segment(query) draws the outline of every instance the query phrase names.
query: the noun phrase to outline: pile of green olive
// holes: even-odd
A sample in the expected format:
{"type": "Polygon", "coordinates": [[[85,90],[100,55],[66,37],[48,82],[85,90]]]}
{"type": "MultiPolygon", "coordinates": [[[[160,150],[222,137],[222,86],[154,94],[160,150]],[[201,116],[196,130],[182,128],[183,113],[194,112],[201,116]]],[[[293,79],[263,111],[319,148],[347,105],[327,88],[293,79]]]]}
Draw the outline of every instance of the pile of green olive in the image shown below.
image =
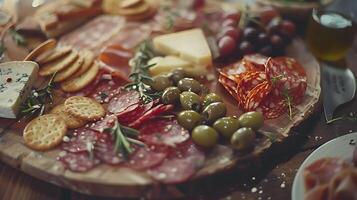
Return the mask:
{"type": "Polygon", "coordinates": [[[264,122],[263,115],[259,112],[248,112],[243,114],[239,117],[231,116],[226,116],[227,109],[221,97],[215,93],[203,92],[204,88],[198,81],[192,78],[187,78],[182,70],[179,69],[174,71],[169,75],[162,75],[154,77],[151,85],[155,90],[162,91],[161,101],[166,104],[172,104],[180,106],[182,110],[177,115],[177,119],[180,125],[191,132],[192,140],[197,144],[203,147],[212,147],[217,144],[220,136],[226,139],[229,139],[232,146],[238,150],[245,150],[253,146],[254,140],[256,136],[255,132],[263,126],[264,122]]]}

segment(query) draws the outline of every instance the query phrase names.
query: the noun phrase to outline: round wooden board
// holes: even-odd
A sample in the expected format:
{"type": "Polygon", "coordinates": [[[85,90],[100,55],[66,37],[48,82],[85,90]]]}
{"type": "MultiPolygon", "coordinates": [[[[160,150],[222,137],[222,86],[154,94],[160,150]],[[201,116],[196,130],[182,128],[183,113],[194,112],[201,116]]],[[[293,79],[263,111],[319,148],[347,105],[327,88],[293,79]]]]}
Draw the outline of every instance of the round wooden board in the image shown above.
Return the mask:
{"type": "MultiPolygon", "coordinates": [[[[115,167],[103,164],[86,173],[75,173],[65,169],[61,163],[56,160],[59,150],[54,150],[46,152],[36,152],[26,147],[23,142],[21,129],[8,129],[4,131],[1,127],[5,127],[7,123],[1,123],[0,128],[0,160],[14,167],[18,168],[26,173],[39,179],[83,193],[93,195],[116,197],[152,197],[162,196],[179,197],[184,195],[176,185],[163,185],[153,180],[144,173],[135,171],[127,168],[115,167]]],[[[267,120],[261,132],[268,137],[259,137],[256,142],[257,144],[253,152],[247,155],[241,156],[236,154],[229,148],[219,144],[208,157],[204,167],[198,171],[191,180],[207,177],[216,174],[247,164],[251,160],[258,158],[269,149],[273,143],[283,142],[289,135],[290,130],[298,125],[312,113],[319,99],[320,93],[320,68],[318,62],[305,47],[304,43],[301,39],[297,39],[287,48],[287,55],[296,58],[304,67],[307,73],[308,87],[303,103],[293,108],[294,114],[292,119],[285,115],[273,120],[267,120]]],[[[218,82],[213,81],[210,86],[216,92],[224,96],[228,107],[233,108],[231,114],[236,114],[239,112],[233,99],[226,94],[218,82]]]]}

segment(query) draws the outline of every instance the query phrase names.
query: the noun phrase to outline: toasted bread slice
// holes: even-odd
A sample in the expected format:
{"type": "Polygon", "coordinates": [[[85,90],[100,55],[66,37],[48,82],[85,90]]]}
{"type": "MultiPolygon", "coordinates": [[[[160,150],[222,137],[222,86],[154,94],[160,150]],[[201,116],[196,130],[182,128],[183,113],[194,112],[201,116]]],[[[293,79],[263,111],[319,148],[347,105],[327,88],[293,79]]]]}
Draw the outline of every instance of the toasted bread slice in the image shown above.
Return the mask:
{"type": "Polygon", "coordinates": [[[95,59],[95,56],[93,52],[89,50],[82,50],[81,52],[80,50],[80,55],[83,57],[84,61],[80,68],[72,77],[77,77],[81,75],[87,71],[91,66],[93,63],[95,59]]]}
{"type": "Polygon", "coordinates": [[[35,61],[37,57],[44,53],[53,49],[56,47],[57,41],[53,39],[49,39],[42,43],[33,50],[25,57],[24,61],[35,61]]]}

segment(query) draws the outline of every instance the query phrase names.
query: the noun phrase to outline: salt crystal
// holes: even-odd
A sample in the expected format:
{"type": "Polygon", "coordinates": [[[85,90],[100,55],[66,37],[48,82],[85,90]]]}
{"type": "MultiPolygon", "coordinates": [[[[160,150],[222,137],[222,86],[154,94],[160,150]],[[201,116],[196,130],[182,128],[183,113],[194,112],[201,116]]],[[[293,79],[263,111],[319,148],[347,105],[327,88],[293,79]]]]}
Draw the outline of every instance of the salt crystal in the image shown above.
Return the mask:
{"type": "Polygon", "coordinates": [[[262,194],[263,192],[263,190],[261,190],[257,193],[262,194]]]}
{"type": "Polygon", "coordinates": [[[69,142],[70,140],[71,139],[67,136],[64,136],[62,140],[65,142],[69,142]]]}
{"type": "Polygon", "coordinates": [[[286,181],[282,182],[280,186],[281,188],[285,188],[286,185],[285,182],[286,181]]]}
{"type": "Polygon", "coordinates": [[[251,190],[252,194],[253,193],[257,192],[257,188],[255,187],[254,186],[251,190]]]}
{"type": "Polygon", "coordinates": [[[252,180],[256,180],[256,178],[254,177],[252,177],[252,180]]]}

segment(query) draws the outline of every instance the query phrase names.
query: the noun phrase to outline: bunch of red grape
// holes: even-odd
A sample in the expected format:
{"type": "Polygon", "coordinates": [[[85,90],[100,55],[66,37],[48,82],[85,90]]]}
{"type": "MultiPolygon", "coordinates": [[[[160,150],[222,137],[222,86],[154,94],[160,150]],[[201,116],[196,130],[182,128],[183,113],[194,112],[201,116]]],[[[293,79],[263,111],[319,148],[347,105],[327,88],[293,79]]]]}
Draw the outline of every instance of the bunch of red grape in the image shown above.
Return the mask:
{"type": "Polygon", "coordinates": [[[240,13],[225,13],[222,17],[222,23],[220,31],[216,35],[220,56],[221,57],[225,57],[233,54],[244,55],[255,53],[259,53],[268,56],[273,56],[282,55],[286,46],[290,43],[295,34],[295,24],[288,20],[282,20],[276,10],[270,8],[266,8],[261,12],[259,16],[246,18],[246,22],[242,31],[238,26],[241,19],[240,13]]]}

